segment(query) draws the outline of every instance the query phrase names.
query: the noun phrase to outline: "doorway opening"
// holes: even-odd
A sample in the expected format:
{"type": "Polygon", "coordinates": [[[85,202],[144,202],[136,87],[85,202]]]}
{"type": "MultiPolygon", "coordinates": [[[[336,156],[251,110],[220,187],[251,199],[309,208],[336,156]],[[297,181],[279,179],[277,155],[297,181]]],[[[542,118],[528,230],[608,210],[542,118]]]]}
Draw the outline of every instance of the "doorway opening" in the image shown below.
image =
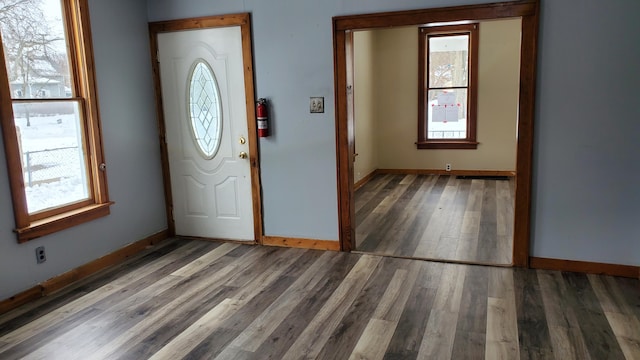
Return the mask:
{"type": "Polygon", "coordinates": [[[516,159],[516,135],[519,82],[521,18],[473,22],[465,25],[409,26],[351,32],[352,36],[353,67],[348,81],[353,84],[355,147],[356,157],[354,165],[356,216],[356,234],[354,250],[381,255],[498,265],[511,265],[513,230],[513,190],[516,159]],[[418,137],[417,145],[406,140],[418,137]],[[435,34],[429,41],[426,34],[435,34]],[[416,118],[419,130],[416,135],[416,118]]]}
{"type": "MultiPolygon", "coordinates": [[[[476,195],[481,184],[481,192],[493,197],[513,195],[512,221],[507,221],[512,227],[512,244],[510,261],[499,261],[504,265],[528,266],[530,213],[532,136],[535,87],[535,73],[538,1],[513,2],[431,9],[338,17],[334,18],[334,59],[335,63],[337,156],[338,160],[340,240],[342,249],[346,251],[358,250],[358,245],[368,246],[356,234],[365,235],[369,229],[358,230],[358,219],[356,215],[356,207],[362,213],[364,200],[358,199],[354,183],[356,179],[354,161],[363,157],[356,149],[356,128],[352,109],[354,88],[351,79],[353,75],[353,32],[392,27],[414,27],[456,22],[468,23],[503,19],[518,19],[521,33],[519,56],[521,65],[517,71],[519,87],[517,99],[517,120],[515,152],[515,169],[517,174],[512,182],[493,179],[460,179],[450,175],[505,175],[492,173],[436,172],[430,175],[415,166],[402,166],[398,169],[376,169],[374,181],[370,183],[369,192],[383,188],[390,183],[396,183],[405,187],[422,188],[437,188],[441,185],[461,185],[461,193],[474,187],[476,195]]],[[[394,214],[399,218],[386,221],[388,225],[407,223],[414,215],[408,215],[407,209],[403,209],[403,213],[394,214]]],[[[436,260],[482,263],[488,262],[470,258],[444,258],[436,260]]],[[[434,249],[428,245],[421,258],[431,258],[434,249]]],[[[447,221],[437,220],[433,226],[443,229],[448,226],[447,221]]],[[[427,229],[425,224],[420,235],[413,234],[413,238],[428,234],[432,229],[427,229]]],[[[377,225],[382,221],[368,221],[377,225]]],[[[387,235],[393,238],[393,230],[387,235]]],[[[504,218],[493,220],[505,222],[504,218]]],[[[405,194],[400,189],[397,194],[405,194]]],[[[455,194],[451,201],[457,200],[455,194]]],[[[449,201],[447,197],[442,201],[449,201]]]]}

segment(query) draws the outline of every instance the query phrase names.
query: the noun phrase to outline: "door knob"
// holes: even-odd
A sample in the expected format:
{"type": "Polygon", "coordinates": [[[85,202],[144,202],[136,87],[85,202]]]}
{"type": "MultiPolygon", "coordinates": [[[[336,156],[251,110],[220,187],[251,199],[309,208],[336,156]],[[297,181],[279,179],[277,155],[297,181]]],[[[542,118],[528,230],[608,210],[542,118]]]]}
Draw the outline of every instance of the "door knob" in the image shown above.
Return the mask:
{"type": "Polygon", "coordinates": [[[243,151],[239,153],[239,157],[242,159],[246,159],[248,156],[246,152],[243,151]]]}
{"type": "Polygon", "coordinates": [[[239,139],[239,143],[243,145],[244,144],[246,143],[246,139],[244,137],[240,137],[239,139]]]}

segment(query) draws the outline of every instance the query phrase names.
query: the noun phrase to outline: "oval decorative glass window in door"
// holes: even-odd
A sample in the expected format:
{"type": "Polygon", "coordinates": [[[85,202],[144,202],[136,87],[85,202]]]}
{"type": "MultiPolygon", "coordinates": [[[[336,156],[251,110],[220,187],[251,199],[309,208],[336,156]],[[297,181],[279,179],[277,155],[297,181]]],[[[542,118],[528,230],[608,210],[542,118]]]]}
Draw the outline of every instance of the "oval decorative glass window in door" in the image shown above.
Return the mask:
{"type": "Polygon", "coordinates": [[[191,69],[189,80],[189,85],[188,102],[190,123],[192,131],[192,136],[199,151],[206,159],[210,159],[214,157],[217,152],[221,142],[222,126],[222,114],[219,88],[214,73],[209,65],[203,59],[197,59],[191,69]]]}

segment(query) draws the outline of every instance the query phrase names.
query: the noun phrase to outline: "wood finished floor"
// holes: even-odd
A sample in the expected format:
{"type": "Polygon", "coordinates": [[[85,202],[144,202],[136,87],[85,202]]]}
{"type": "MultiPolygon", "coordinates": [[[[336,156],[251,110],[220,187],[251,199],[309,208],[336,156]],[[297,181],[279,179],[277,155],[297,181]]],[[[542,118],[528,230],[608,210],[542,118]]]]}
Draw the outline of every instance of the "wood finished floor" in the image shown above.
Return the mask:
{"type": "Polygon", "coordinates": [[[0,316],[0,359],[9,359],[400,359],[640,359],[640,280],[634,279],[567,273],[443,263],[348,253],[181,240],[169,240],[135,257],[123,264],[101,272],[69,288],[0,316]]]}
{"type": "Polygon", "coordinates": [[[356,250],[368,253],[414,258],[502,265],[511,264],[514,214],[514,189],[512,180],[459,179],[455,176],[378,174],[355,192],[356,222],[356,250]]]}

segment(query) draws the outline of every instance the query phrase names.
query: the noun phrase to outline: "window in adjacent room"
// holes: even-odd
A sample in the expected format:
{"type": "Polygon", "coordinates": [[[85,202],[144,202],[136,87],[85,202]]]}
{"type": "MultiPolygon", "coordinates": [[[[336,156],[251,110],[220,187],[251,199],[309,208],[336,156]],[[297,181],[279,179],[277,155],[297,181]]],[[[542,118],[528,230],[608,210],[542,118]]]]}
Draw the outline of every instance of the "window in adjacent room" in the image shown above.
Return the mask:
{"type": "Polygon", "coordinates": [[[5,66],[0,70],[1,118],[18,239],[22,242],[109,214],[110,203],[108,199],[96,94],[87,0],[0,0],[0,29],[2,36],[2,62],[5,66]]]}
{"type": "Polygon", "coordinates": [[[423,149],[435,148],[454,149],[477,149],[476,132],[476,102],[478,51],[478,24],[456,25],[419,28],[419,93],[418,148],[423,149]]]}

